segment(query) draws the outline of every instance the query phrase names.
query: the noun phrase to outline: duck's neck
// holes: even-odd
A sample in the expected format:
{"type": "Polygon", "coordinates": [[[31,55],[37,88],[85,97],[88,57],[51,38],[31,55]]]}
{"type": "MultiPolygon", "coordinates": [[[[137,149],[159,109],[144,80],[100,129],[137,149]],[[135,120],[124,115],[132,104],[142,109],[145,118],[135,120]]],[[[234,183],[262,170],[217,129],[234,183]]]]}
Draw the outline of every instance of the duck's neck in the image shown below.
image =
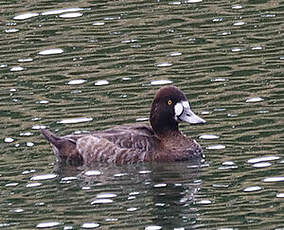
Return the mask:
{"type": "Polygon", "coordinates": [[[178,129],[178,128],[176,129],[162,129],[154,130],[154,131],[156,135],[157,136],[161,139],[165,139],[163,140],[169,139],[173,139],[182,135],[182,134],[178,129]]]}
{"type": "Polygon", "coordinates": [[[154,123],[156,122],[151,122],[151,125],[154,131],[157,136],[165,136],[174,135],[180,133],[178,127],[178,123],[176,122],[168,123],[164,124],[163,122],[154,123]]]}

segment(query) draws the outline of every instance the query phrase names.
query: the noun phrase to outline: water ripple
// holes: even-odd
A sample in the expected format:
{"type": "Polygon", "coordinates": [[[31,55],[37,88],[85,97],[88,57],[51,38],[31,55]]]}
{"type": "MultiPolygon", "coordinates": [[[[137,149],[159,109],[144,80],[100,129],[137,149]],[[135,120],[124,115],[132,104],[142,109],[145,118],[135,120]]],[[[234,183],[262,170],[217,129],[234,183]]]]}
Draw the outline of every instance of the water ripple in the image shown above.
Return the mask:
{"type": "Polygon", "coordinates": [[[150,226],[172,229],[221,229],[280,228],[284,217],[279,206],[283,196],[282,186],[283,118],[283,33],[283,6],[266,1],[242,2],[217,1],[213,3],[199,0],[147,1],[99,1],[95,4],[85,1],[68,2],[47,0],[37,4],[21,1],[0,3],[2,24],[0,59],[0,111],[3,143],[0,156],[1,197],[0,202],[1,221],[0,227],[31,229],[39,224],[58,222],[53,228],[77,229],[100,223],[98,228],[127,229],[144,229],[150,226]],[[106,165],[87,169],[59,168],[49,145],[40,134],[39,129],[47,127],[59,135],[105,129],[117,125],[137,122],[149,124],[150,107],[157,88],[169,84],[174,84],[183,90],[191,103],[193,110],[207,120],[207,124],[198,127],[180,123],[180,129],[188,136],[198,139],[207,157],[205,163],[198,165],[182,162],[155,164],[142,164],[112,167],[106,165]],[[51,174],[51,178],[44,176],[51,174]]]}
{"type": "Polygon", "coordinates": [[[65,13],[58,16],[61,18],[75,18],[83,16],[83,13],[78,12],[75,12],[71,13],[65,13]]]}
{"type": "Polygon", "coordinates": [[[45,222],[37,224],[37,226],[35,227],[40,228],[50,228],[55,227],[62,224],[58,222],[45,222]]]}
{"type": "Polygon", "coordinates": [[[63,49],[57,48],[52,48],[54,49],[49,49],[40,51],[38,54],[41,55],[45,56],[46,55],[51,55],[60,54],[64,52],[63,49]]]}
{"type": "Polygon", "coordinates": [[[204,139],[209,140],[219,139],[219,136],[211,134],[206,134],[199,136],[200,139],[204,139]]]}
{"type": "Polygon", "coordinates": [[[15,20],[23,20],[38,16],[39,16],[39,13],[26,13],[18,15],[13,18],[15,20]]]}
{"type": "Polygon", "coordinates": [[[65,119],[57,122],[60,124],[72,124],[77,123],[88,122],[93,120],[93,118],[81,117],[77,117],[79,118],[75,118],[65,119]]]}
{"type": "Polygon", "coordinates": [[[75,85],[82,84],[86,82],[86,80],[82,79],[75,79],[77,80],[72,80],[67,83],[69,85],[75,85]]]}
{"type": "Polygon", "coordinates": [[[153,80],[153,82],[152,80],[150,84],[154,86],[159,85],[163,85],[170,84],[174,83],[170,80],[153,80]]]}
{"type": "Polygon", "coordinates": [[[81,228],[88,229],[98,228],[100,225],[101,224],[95,223],[84,223],[81,227],[81,228]]]}
{"type": "Polygon", "coordinates": [[[269,177],[264,179],[263,182],[280,182],[284,181],[284,177],[280,176],[278,177],[269,177]]]}
{"type": "Polygon", "coordinates": [[[46,11],[41,13],[41,14],[45,16],[48,15],[60,14],[74,12],[85,10],[82,8],[66,8],[64,9],[58,9],[46,11]]]}
{"type": "Polygon", "coordinates": [[[111,199],[97,199],[91,202],[92,205],[99,204],[108,204],[113,202],[113,200],[111,199]]]}
{"type": "Polygon", "coordinates": [[[267,161],[272,161],[280,159],[280,157],[276,156],[263,156],[261,157],[253,158],[248,160],[247,162],[253,164],[262,162],[267,161]]]}
{"type": "Polygon", "coordinates": [[[248,187],[243,190],[245,192],[253,192],[257,191],[262,190],[262,187],[258,186],[250,186],[252,187],[248,187]]]}
{"type": "Polygon", "coordinates": [[[48,180],[56,178],[58,176],[55,174],[46,174],[42,175],[38,175],[34,176],[29,180],[48,180]]]}

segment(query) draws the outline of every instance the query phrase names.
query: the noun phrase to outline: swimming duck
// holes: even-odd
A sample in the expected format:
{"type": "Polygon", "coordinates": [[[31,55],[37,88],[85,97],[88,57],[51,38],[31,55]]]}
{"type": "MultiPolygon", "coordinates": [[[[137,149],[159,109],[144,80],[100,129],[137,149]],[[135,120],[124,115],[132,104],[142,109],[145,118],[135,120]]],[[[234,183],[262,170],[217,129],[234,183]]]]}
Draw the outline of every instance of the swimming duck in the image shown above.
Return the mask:
{"type": "Polygon", "coordinates": [[[192,112],[189,102],[183,92],[174,86],[164,86],[158,90],[152,104],[150,115],[150,122],[151,126],[144,124],[138,124],[117,126],[103,131],[97,131],[81,134],[73,134],[60,137],[45,129],[41,129],[41,133],[51,144],[58,162],[75,166],[91,166],[98,162],[102,162],[122,164],[141,162],[167,162],[188,160],[194,158],[203,158],[201,146],[194,140],[183,135],[179,130],[178,126],[179,122],[185,122],[193,124],[199,124],[207,122],[192,112]]]}

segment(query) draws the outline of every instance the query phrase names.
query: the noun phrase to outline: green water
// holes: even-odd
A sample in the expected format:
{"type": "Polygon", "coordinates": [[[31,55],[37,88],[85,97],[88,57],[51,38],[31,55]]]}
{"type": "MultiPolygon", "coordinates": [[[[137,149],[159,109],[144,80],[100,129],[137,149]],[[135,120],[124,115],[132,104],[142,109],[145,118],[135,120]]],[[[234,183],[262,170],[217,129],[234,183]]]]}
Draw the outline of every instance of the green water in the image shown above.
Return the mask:
{"type": "Polygon", "coordinates": [[[1,129],[0,162],[0,228],[8,229],[160,229],[284,229],[283,144],[284,87],[283,80],[283,24],[284,18],[283,1],[142,1],[44,1],[0,2],[1,21],[0,52],[0,125],[1,129]],[[39,128],[45,126],[60,135],[76,132],[105,129],[115,125],[147,121],[152,100],[157,89],[165,84],[173,84],[182,89],[190,101],[194,111],[209,123],[201,126],[180,125],[186,135],[194,137],[204,148],[206,160],[200,167],[189,162],[142,164],[123,166],[103,165],[81,171],[71,168],[57,168],[50,146],[39,134],[39,128]]]}

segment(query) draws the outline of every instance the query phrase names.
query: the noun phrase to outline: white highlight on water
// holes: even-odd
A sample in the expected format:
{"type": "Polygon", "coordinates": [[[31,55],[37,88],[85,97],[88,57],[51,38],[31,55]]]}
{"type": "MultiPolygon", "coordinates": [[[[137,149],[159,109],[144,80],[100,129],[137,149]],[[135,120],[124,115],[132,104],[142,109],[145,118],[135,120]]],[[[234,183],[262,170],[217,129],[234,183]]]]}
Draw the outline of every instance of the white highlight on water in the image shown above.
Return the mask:
{"type": "Polygon", "coordinates": [[[63,9],[51,10],[43,12],[42,15],[50,15],[61,14],[70,12],[74,12],[84,10],[83,8],[67,8],[63,9]]]}
{"type": "Polygon", "coordinates": [[[280,182],[284,181],[284,177],[282,176],[278,176],[280,177],[269,177],[264,179],[263,182],[280,182]]]}
{"type": "Polygon", "coordinates": [[[75,80],[71,80],[66,84],[71,85],[75,85],[82,84],[86,82],[86,80],[82,79],[77,79],[75,80]]]}
{"type": "Polygon", "coordinates": [[[14,139],[10,137],[6,137],[5,139],[4,137],[4,142],[7,143],[11,143],[15,140],[14,139]]]}
{"type": "Polygon", "coordinates": [[[153,86],[160,85],[172,84],[173,82],[170,80],[153,80],[153,82],[152,80],[150,84],[153,86]]]}
{"type": "Polygon", "coordinates": [[[248,103],[251,103],[260,102],[264,100],[263,98],[259,97],[254,97],[253,98],[249,98],[245,101],[248,103]]]}
{"type": "Polygon", "coordinates": [[[262,187],[258,186],[251,186],[246,188],[242,191],[247,192],[252,192],[262,190],[262,187]]]}
{"type": "Polygon", "coordinates": [[[220,137],[216,135],[212,134],[206,134],[202,135],[198,138],[202,139],[211,140],[215,139],[219,139],[220,137]]]}
{"type": "Polygon", "coordinates": [[[39,180],[47,180],[56,178],[58,176],[55,174],[45,174],[43,175],[38,175],[34,176],[29,180],[34,180],[32,181],[39,180]]]}
{"type": "Polygon", "coordinates": [[[227,147],[224,145],[219,144],[217,145],[213,145],[206,147],[206,149],[213,150],[219,150],[224,149],[227,147]]]}
{"type": "Polygon", "coordinates": [[[101,194],[97,194],[96,197],[98,199],[105,199],[117,197],[117,195],[112,193],[99,193],[101,194]]]}
{"type": "Polygon", "coordinates": [[[93,118],[81,117],[77,118],[64,119],[60,121],[58,121],[58,123],[63,124],[70,124],[77,123],[88,122],[93,120],[93,118]]]}
{"type": "Polygon", "coordinates": [[[63,49],[59,48],[52,48],[54,49],[49,49],[41,51],[37,54],[42,55],[44,56],[47,55],[51,55],[60,54],[64,52],[63,49]]]}
{"type": "Polygon", "coordinates": [[[74,12],[72,13],[68,13],[62,14],[58,17],[63,18],[75,18],[80,17],[84,14],[80,12],[74,12]]]}
{"type": "Polygon", "coordinates": [[[99,80],[95,82],[95,86],[98,86],[107,85],[110,83],[106,80],[99,80]]]}
{"type": "Polygon", "coordinates": [[[18,72],[24,70],[24,68],[20,66],[15,66],[17,67],[13,67],[9,70],[12,72],[18,72]]]}
{"type": "Polygon", "coordinates": [[[38,187],[42,185],[42,183],[36,182],[34,183],[30,183],[25,186],[28,188],[38,187]]]}
{"type": "Polygon", "coordinates": [[[197,201],[196,204],[207,205],[212,203],[212,201],[208,200],[199,200],[201,201],[197,201]]]}
{"type": "Polygon", "coordinates": [[[155,66],[159,67],[168,67],[174,65],[172,63],[164,62],[165,63],[160,63],[155,66]]]}
{"type": "Polygon", "coordinates": [[[18,15],[13,18],[15,20],[23,20],[38,16],[39,16],[39,13],[26,13],[18,15]]]}
{"type": "Polygon", "coordinates": [[[86,171],[84,174],[84,175],[89,176],[97,176],[102,174],[103,173],[98,170],[88,170],[90,171],[86,171]]]}
{"type": "Polygon", "coordinates": [[[249,163],[253,164],[265,161],[271,161],[280,159],[280,157],[276,156],[263,156],[261,157],[253,158],[248,160],[247,163],[249,163]]]}
{"type": "Polygon", "coordinates": [[[100,226],[98,223],[85,223],[80,227],[83,228],[87,229],[96,228],[100,226]]]}
{"type": "Polygon", "coordinates": [[[146,227],[145,226],[145,230],[158,230],[162,229],[162,227],[157,225],[151,225],[146,227]]]}
{"type": "Polygon", "coordinates": [[[111,199],[97,199],[91,202],[92,205],[97,204],[106,204],[111,203],[114,201],[111,199]]]}
{"type": "Polygon", "coordinates": [[[42,222],[44,223],[40,223],[35,227],[40,228],[49,228],[54,227],[60,225],[60,223],[58,222],[42,222]]]}

